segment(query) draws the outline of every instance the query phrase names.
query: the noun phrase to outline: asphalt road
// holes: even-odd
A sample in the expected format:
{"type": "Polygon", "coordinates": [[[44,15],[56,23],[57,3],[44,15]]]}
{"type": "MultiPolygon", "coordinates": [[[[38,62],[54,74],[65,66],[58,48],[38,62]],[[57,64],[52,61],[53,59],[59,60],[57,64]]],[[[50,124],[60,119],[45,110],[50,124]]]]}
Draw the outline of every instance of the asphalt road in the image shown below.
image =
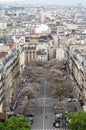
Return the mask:
{"type": "Polygon", "coordinates": [[[35,101],[35,115],[33,119],[33,123],[31,127],[31,130],[55,130],[54,126],[53,128],[53,123],[55,119],[54,110],[54,104],[56,101],[56,100],[50,97],[49,92],[49,85],[47,81],[43,79],[41,82],[41,86],[39,94],[39,96],[35,101]]]}

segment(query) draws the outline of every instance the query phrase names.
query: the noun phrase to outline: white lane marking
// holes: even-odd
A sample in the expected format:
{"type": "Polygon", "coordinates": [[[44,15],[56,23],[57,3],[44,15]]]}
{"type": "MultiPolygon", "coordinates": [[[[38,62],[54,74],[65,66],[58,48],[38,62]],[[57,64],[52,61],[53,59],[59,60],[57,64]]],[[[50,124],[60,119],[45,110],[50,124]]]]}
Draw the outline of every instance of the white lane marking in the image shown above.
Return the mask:
{"type": "Polygon", "coordinates": [[[43,130],[44,130],[44,126],[45,114],[45,105],[46,93],[46,81],[45,79],[44,91],[44,106],[43,119],[43,130]]]}

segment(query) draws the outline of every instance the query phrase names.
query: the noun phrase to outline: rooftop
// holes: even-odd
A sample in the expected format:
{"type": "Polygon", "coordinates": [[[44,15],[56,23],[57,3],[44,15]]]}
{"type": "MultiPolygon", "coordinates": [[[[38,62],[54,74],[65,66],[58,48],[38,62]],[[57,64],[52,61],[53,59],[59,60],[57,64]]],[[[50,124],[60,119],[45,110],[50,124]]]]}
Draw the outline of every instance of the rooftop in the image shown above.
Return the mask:
{"type": "Polygon", "coordinates": [[[37,44],[38,42],[38,40],[36,39],[30,39],[29,45],[37,44]]]}
{"type": "Polygon", "coordinates": [[[5,46],[9,46],[10,49],[14,47],[16,45],[13,43],[9,43],[11,44],[5,44],[5,46]]]}
{"type": "Polygon", "coordinates": [[[0,58],[4,58],[8,53],[9,52],[0,52],[0,58]]]}
{"type": "Polygon", "coordinates": [[[37,53],[37,55],[46,55],[46,54],[45,50],[38,50],[37,53]]]}

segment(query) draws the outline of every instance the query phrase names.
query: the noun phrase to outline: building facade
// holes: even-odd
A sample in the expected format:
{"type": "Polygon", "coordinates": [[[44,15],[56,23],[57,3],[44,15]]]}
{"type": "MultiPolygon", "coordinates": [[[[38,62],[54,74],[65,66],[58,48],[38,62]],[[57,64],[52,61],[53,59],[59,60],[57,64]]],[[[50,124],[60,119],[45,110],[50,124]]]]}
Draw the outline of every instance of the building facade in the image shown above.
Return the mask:
{"type": "Polygon", "coordinates": [[[86,101],[86,46],[85,44],[81,45],[83,44],[79,45],[81,44],[72,44],[74,45],[70,44],[72,45],[67,45],[66,48],[66,54],[65,54],[67,61],[69,73],[71,76],[73,82],[74,80],[74,88],[78,97],[82,97],[84,101],[85,99],[86,101]]]}
{"type": "Polygon", "coordinates": [[[11,45],[7,45],[7,47],[9,46],[9,50],[6,52],[0,52],[4,54],[4,53],[7,55],[3,55],[3,58],[1,59],[1,63],[3,67],[3,81],[4,93],[3,110],[1,111],[8,113],[6,112],[10,111],[12,96],[14,93],[14,91],[17,86],[19,82],[20,69],[19,66],[20,68],[19,63],[19,53],[16,48],[14,44],[11,44],[11,45]]]}

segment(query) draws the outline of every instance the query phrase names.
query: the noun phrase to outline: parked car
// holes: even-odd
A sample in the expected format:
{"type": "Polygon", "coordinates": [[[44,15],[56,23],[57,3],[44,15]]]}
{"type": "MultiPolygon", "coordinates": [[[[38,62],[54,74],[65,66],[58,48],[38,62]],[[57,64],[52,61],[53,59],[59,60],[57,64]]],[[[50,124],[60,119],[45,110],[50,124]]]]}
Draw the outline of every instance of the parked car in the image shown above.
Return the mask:
{"type": "Polygon", "coordinates": [[[60,113],[54,115],[56,116],[54,117],[58,118],[62,118],[62,114],[60,113]]]}
{"type": "Polygon", "coordinates": [[[59,128],[60,126],[61,117],[60,119],[59,115],[56,119],[55,117],[55,122],[53,124],[54,127],[59,128]]]}
{"type": "Polygon", "coordinates": [[[58,114],[59,113],[58,110],[55,110],[54,114],[58,114]]]}
{"type": "Polygon", "coordinates": [[[60,123],[58,122],[54,122],[53,125],[55,128],[60,128],[60,123]]]}
{"type": "Polygon", "coordinates": [[[74,98],[73,98],[68,98],[67,101],[70,102],[74,102],[78,100],[74,98]]]}
{"type": "Polygon", "coordinates": [[[67,123],[69,123],[65,120],[63,120],[62,123],[62,127],[67,127],[67,123]]]}
{"type": "Polygon", "coordinates": [[[21,114],[14,114],[14,116],[20,117],[24,115],[21,114]]]}
{"type": "Polygon", "coordinates": [[[55,126],[56,128],[60,128],[60,124],[57,122],[56,121],[55,126]]]}
{"type": "Polygon", "coordinates": [[[28,117],[28,120],[31,125],[33,124],[33,118],[32,117],[28,117]]]}

